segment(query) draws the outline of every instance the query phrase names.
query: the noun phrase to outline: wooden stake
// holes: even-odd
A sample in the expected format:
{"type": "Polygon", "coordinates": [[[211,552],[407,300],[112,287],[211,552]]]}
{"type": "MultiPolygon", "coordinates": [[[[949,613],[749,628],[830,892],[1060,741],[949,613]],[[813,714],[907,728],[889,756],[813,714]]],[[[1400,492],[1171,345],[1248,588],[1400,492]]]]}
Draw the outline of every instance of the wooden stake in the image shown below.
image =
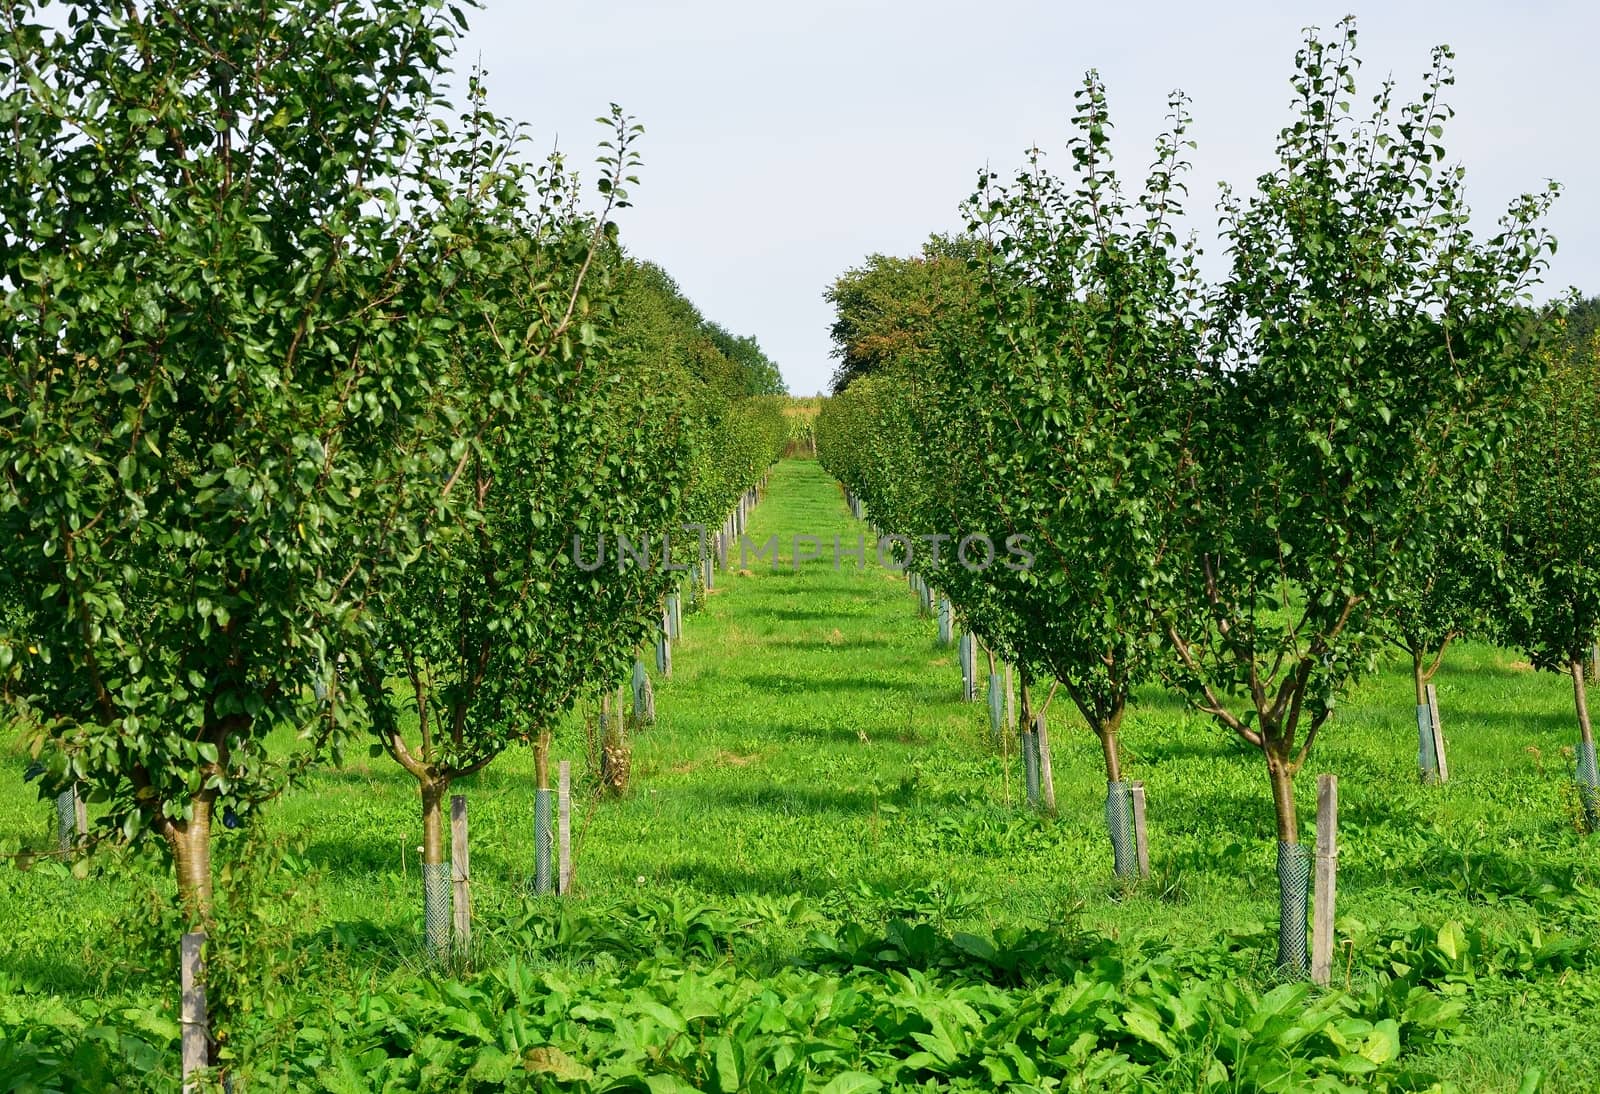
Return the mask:
{"type": "Polygon", "coordinates": [[[558,853],[558,894],[567,895],[572,890],[573,866],[571,856],[571,770],[569,761],[559,761],[558,767],[557,837],[558,853]]]}
{"type": "Polygon", "coordinates": [[[1011,666],[1008,662],[1004,668],[1004,724],[1006,733],[1009,734],[1016,723],[1015,714],[1015,691],[1011,666]]]}
{"type": "Polygon", "coordinates": [[[1318,775],[1317,814],[1317,830],[1314,872],[1314,901],[1311,955],[1311,978],[1316,985],[1327,987],[1331,981],[1336,896],[1338,791],[1337,776],[1330,774],[1318,775]]]}
{"type": "Polygon", "coordinates": [[[1137,866],[1140,877],[1148,877],[1150,873],[1149,854],[1146,826],[1146,808],[1145,793],[1142,781],[1134,781],[1131,785],[1131,795],[1137,866]]]}
{"type": "Polygon", "coordinates": [[[201,931],[183,934],[181,941],[181,1049],[183,1088],[184,1094],[193,1094],[200,1088],[192,1076],[209,1066],[209,1026],[202,952],[205,936],[201,931]]]}
{"type": "Polygon", "coordinates": [[[1435,687],[1431,682],[1426,687],[1427,705],[1429,710],[1439,782],[1448,782],[1449,772],[1438,702],[1435,687]]]}
{"type": "Polygon", "coordinates": [[[458,954],[469,954],[471,943],[471,908],[469,846],[466,796],[452,794],[450,815],[451,831],[451,854],[455,948],[458,954]]]}
{"type": "Polygon", "coordinates": [[[1042,808],[1052,814],[1056,812],[1056,798],[1054,786],[1050,747],[1045,713],[1041,710],[1034,715],[1034,735],[1038,766],[1042,808]]]}

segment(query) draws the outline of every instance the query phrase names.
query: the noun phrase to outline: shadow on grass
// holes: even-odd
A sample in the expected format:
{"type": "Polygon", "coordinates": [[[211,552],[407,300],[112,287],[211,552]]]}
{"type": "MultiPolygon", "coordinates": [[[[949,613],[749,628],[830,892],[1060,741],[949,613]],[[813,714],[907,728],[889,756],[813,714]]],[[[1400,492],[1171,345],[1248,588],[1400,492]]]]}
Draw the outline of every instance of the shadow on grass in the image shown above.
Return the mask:
{"type": "Polygon", "coordinates": [[[1533,712],[1475,709],[1464,705],[1441,710],[1441,719],[1447,735],[1456,727],[1465,725],[1489,730],[1494,733],[1523,737],[1522,744],[1532,743],[1532,733],[1556,735],[1569,731],[1575,743],[1579,734],[1575,707],[1566,710],[1533,712]]]}
{"type": "Polygon", "coordinates": [[[829,609],[780,607],[766,612],[759,612],[754,617],[759,621],[774,620],[784,622],[830,622],[835,624],[848,623],[853,616],[862,614],[829,609]]]}
{"type": "Polygon", "coordinates": [[[750,787],[718,786],[695,792],[696,808],[736,811],[769,811],[782,815],[817,815],[846,813],[870,815],[881,805],[888,804],[903,809],[914,805],[933,812],[966,808],[961,796],[954,792],[902,784],[875,793],[869,788],[836,788],[823,786],[783,787],[765,785],[750,787]]]}
{"type": "Polygon", "coordinates": [[[763,649],[793,649],[808,652],[824,653],[834,651],[873,649],[899,649],[899,642],[877,637],[864,636],[849,639],[833,640],[825,637],[807,638],[789,638],[767,637],[759,638],[752,644],[763,649]]]}
{"type": "Polygon", "coordinates": [[[102,986],[101,978],[76,962],[61,960],[59,956],[53,957],[35,954],[23,956],[12,955],[0,961],[0,972],[12,979],[27,993],[72,996],[97,994],[102,986]]]}
{"type": "Polygon", "coordinates": [[[819,692],[879,692],[899,695],[902,690],[893,681],[863,676],[828,676],[820,677],[799,674],[753,673],[739,677],[742,682],[757,689],[803,695],[819,692]]]}

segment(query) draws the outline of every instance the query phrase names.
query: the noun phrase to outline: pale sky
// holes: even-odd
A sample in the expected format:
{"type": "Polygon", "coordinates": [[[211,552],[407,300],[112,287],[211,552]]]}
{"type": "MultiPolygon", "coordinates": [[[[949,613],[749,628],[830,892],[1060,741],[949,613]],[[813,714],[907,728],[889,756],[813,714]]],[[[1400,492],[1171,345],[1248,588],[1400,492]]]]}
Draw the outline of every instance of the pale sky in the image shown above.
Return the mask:
{"type": "MultiPolygon", "coordinates": [[[[1062,149],[1083,71],[1098,67],[1107,85],[1119,165],[1130,182],[1142,176],[1172,88],[1188,92],[1194,117],[1190,206],[1216,269],[1211,210],[1221,180],[1243,191],[1271,164],[1276,133],[1288,120],[1294,54],[1307,24],[1330,30],[1351,4],[1050,3],[1001,0],[957,5],[944,0],[786,3],[716,0],[535,3],[488,0],[476,13],[457,64],[483,62],[496,109],[527,124],[541,147],[558,140],[572,162],[589,164],[608,102],[618,102],[644,125],[642,182],[619,220],[627,248],[664,266],[707,316],[758,341],[779,364],[794,395],[824,391],[832,369],[825,286],[871,253],[914,254],[929,233],[961,227],[960,205],[987,164],[1006,176],[1022,163],[1026,148],[1062,149]]],[[[1419,88],[1433,44],[1456,48],[1455,120],[1445,137],[1450,156],[1467,166],[1467,192],[1479,228],[1489,227],[1515,195],[1556,179],[1566,188],[1548,222],[1560,244],[1541,298],[1571,285],[1600,294],[1600,93],[1600,7],[1590,1],[1509,7],[1474,2],[1370,4],[1352,9],[1361,22],[1361,104],[1392,74],[1406,100],[1419,88]]]]}

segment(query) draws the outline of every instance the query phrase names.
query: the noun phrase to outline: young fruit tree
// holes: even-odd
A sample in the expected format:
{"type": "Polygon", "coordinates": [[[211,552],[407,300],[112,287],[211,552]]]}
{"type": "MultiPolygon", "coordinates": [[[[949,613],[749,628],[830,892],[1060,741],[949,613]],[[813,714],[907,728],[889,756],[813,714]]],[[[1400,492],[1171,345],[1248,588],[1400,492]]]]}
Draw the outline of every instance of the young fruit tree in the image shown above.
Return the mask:
{"type": "Polygon", "coordinates": [[[453,487],[428,425],[450,395],[451,330],[477,312],[463,307],[456,277],[471,261],[476,210],[488,199],[439,169],[455,146],[432,125],[456,27],[448,12],[399,0],[200,5],[83,1],[50,29],[29,2],[6,6],[0,43],[0,328],[0,567],[15,577],[27,633],[0,636],[0,660],[23,664],[17,688],[40,725],[35,741],[61,779],[79,780],[101,808],[100,828],[135,843],[152,834],[174,861],[183,908],[203,922],[212,901],[211,836],[214,819],[244,818],[327,745],[337,752],[349,723],[334,663],[370,626],[369,605],[420,551],[428,514],[453,487]],[[287,727],[293,746],[271,753],[268,736],[287,727]]]}
{"type": "Polygon", "coordinates": [[[1172,366],[1198,354],[1196,247],[1178,241],[1173,224],[1182,212],[1186,117],[1183,98],[1173,97],[1169,128],[1159,139],[1143,191],[1130,202],[1110,161],[1110,121],[1103,82],[1091,72],[1078,96],[1070,178],[1055,177],[1037,149],[1012,185],[1000,185],[992,174],[969,206],[970,230],[985,240],[982,314],[987,338],[954,367],[967,377],[965,408],[984,435],[972,458],[988,475],[981,496],[992,500],[996,525],[1029,535],[1037,561],[1015,577],[1040,624],[1029,631],[1029,649],[1059,682],[1101,744],[1107,783],[1107,822],[1118,875],[1135,872],[1129,785],[1124,780],[1118,737],[1134,688],[1154,674],[1159,630],[1154,602],[1146,593],[1174,489],[1173,442],[1185,424],[1172,366]]]}
{"type": "Polygon", "coordinates": [[[1577,773],[1584,823],[1590,832],[1600,831],[1600,787],[1585,662],[1600,639],[1600,336],[1592,336],[1586,343],[1553,349],[1546,374],[1522,409],[1514,444],[1504,462],[1498,506],[1504,515],[1513,602],[1504,613],[1507,638],[1526,653],[1537,669],[1570,674],[1579,733],[1577,773]]]}
{"type": "Polygon", "coordinates": [[[429,951],[441,957],[448,947],[450,923],[444,809],[453,782],[479,772],[515,742],[537,742],[588,686],[604,680],[644,631],[663,578],[648,568],[581,570],[573,557],[575,539],[595,545],[625,532],[635,543],[656,541],[675,513],[659,499],[677,496],[686,474],[677,431],[669,425],[675,390],[651,390],[640,373],[624,373],[608,357],[602,336],[614,303],[607,282],[611,210],[626,205],[637,129],[614,107],[601,187],[606,203],[597,216],[581,215],[574,180],[554,157],[542,170],[529,171],[515,159],[515,135],[478,103],[470,120],[471,150],[453,161],[461,190],[497,195],[477,216],[473,263],[459,275],[458,288],[476,310],[445,333],[451,345],[447,384],[457,395],[449,414],[436,417],[430,447],[450,454],[427,548],[405,573],[373,599],[371,643],[354,661],[376,756],[386,754],[417,782],[421,807],[425,923],[429,951]]]}
{"type": "Polygon", "coordinates": [[[1470,229],[1461,167],[1448,163],[1441,140],[1451,112],[1442,95],[1452,82],[1450,50],[1437,48],[1418,101],[1397,107],[1392,84],[1383,84],[1366,121],[1354,121],[1356,28],[1348,19],[1330,40],[1309,32],[1297,59],[1293,122],[1279,135],[1279,167],[1261,177],[1249,198],[1224,197],[1222,230],[1232,270],[1209,299],[1205,349],[1196,362],[1174,362],[1172,386],[1186,389],[1190,415],[1167,500],[1174,515],[1172,537],[1151,559],[1149,594],[1161,610],[1180,679],[1202,709],[1262,754],[1275,814],[1280,892],[1280,963],[1304,969],[1308,856],[1301,845],[1293,782],[1342,692],[1367,666],[1384,610],[1409,587],[1437,538],[1482,497],[1488,471],[1514,412],[1507,407],[1538,370],[1524,343],[1526,298],[1553,246],[1538,225],[1555,193],[1518,198],[1486,240],[1470,229]]]}
{"type": "Polygon", "coordinates": [[[1436,717],[1430,686],[1440,670],[1451,644],[1463,638],[1484,638],[1494,633],[1494,606],[1500,596],[1504,577],[1500,546],[1485,508],[1464,507],[1455,520],[1441,527],[1435,537],[1414,546],[1415,560],[1384,611],[1379,626],[1388,646],[1405,654],[1410,664],[1416,704],[1419,776],[1426,782],[1447,778],[1448,763],[1443,751],[1444,735],[1436,717]]]}

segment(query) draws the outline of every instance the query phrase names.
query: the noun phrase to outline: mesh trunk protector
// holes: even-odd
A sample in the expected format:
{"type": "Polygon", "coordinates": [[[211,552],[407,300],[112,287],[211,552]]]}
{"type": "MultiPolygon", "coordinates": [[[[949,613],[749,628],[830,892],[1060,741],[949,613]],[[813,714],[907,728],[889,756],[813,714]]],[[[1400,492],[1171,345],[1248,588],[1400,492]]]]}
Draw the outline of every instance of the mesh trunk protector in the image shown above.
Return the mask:
{"type": "Polygon", "coordinates": [[[1281,973],[1304,977],[1308,970],[1307,933],[1312,856],[1311,848],[1305,845],[1279,842],[1277,846],[1277,869],[1280,891],[1280,921],[1278,965],[1281,973]]]}
{"type": "Polygon", "coordinates": [[[1129,783],[1122,781],[1109,781],[1105,813],[1114,855],[1114,872],[1117,877],[1133,876],[1137,871],[1132,809],[1132,789],[1129,783]]]}
{"type": "Polygon", "coordinates": [[[1576,778],[1589,832],[1600,831],[1600,769],[1597,765],[1596,747],[1594,743],[1579,741],[1577,752],[1576,778]]]}
{"type": "Polygon", "coordinates": [[[449,863],[424,864],[422,868],[424,891],[424,917],[426,952],[429,958],[440,962],[448,955],[451,929],[451,879],[449,863]]]}
{"type": "Polygon", "coordinates": [[[631,682],[634,720],[637,725],[648,725],[654,722],[655,716],[653,694],[647,671],[642,660],[635,658],[631,682]]]}
{"type": "Polygon", "coordinates": [[[58,823],[58,847],[63,852],[70,851],[75,833],[76,824],[77,790],[75,785],[60,793],[55,801],[58,823]]]}
{"type": "Polygon", "coordinates": [[[553,891],[552,858],[553,839],[552,824],[552,804],[553,792],[549,789],[536,789],[535,794],[535,865],[534,892],[543,895],[553,891]]]}

